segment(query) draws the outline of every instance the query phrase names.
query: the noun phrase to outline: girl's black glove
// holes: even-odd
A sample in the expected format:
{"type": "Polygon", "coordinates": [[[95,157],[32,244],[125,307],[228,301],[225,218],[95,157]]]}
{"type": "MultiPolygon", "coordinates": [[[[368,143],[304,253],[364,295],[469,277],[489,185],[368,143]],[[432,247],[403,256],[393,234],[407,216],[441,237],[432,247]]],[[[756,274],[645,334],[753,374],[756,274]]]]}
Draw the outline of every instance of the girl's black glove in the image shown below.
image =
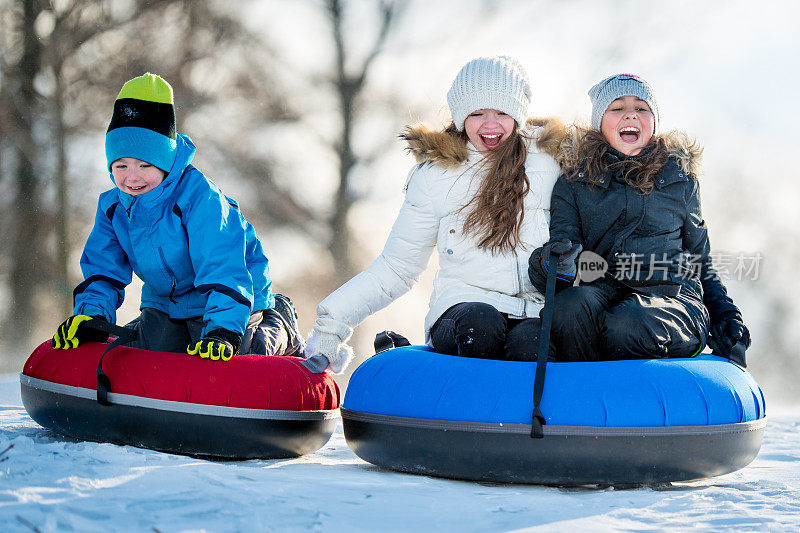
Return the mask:
{"type": "Polygon", "coordinates": [[[749,330],[743,323],[739,316],[729,316],[718,321],[711,326],[710,333],[707,343],[712,350],[713,354],[730,359],[733,362],[743,367],[746,367],[745,350],[751,346],[751,340],[749,330]]]}
{"type": "Polygon", "coordinates": [[[571,285],[574,281],[577,273],[577,259],[582,249],[582,244],[574,244],[566,239],[558,241],[551,241],[533,251],[529,259],[528,274],[532,284],[541,292],[545,292],[547,273],[550,267],[546,259],[549,251],[556,266],[558,289],[571,285]]]}

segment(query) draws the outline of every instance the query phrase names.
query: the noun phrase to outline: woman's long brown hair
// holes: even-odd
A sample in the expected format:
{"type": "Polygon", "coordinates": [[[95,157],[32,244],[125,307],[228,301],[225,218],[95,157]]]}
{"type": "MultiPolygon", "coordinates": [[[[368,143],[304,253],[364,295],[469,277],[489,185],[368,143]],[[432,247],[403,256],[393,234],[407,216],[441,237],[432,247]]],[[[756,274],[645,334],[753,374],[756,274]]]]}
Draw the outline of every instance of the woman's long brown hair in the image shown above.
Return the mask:
{"type": "MultiPolygon", "coordinates": [[[[505,141],[488,155],[482,165],[489,165],[488,171],[481,181],[478,191],[463,209],[472,208],[464,223],[464,233],[472,233],[478,237],[478,246],[493,253],[510,251],[520,243],[520,229],[524,214],[524,199],[531,187],[525,171],[525,163],[527,155],[527,140],[515,123],[514,129],[505,141]]],[[[459,132],[452,123],[444,132],[461,139],[466,143],[468,139],[465,131],[459,132]]]]}
{"type": "Polygon", "coordinates": [[[577,161],[581,163],[568,175],[568,179],[575,180],[581,173],[590,184],[597,185],[602,181],[606,172],[621,169],[626,183],[644,195],[649,194],[653,190],[656,177],[668,160],[668,149],[664,140],[661,136],[654,136],[648,145],[644,147],[641,155],[612,163],[604,162],[604,156],[609,150],[611,146],[600,131],[591,129],[583,131],[577,151],[577,161]]]}

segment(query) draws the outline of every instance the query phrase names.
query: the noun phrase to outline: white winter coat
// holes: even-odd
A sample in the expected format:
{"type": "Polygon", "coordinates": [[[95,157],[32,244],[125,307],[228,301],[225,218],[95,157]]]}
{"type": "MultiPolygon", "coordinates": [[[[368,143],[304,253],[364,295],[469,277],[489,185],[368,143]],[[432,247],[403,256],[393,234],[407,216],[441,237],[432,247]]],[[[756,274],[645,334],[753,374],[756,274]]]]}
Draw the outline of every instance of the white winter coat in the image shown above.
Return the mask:
{"type": "MultiPolygon", "coordinates": [[[[493,253],[478,247],[475,234],[464,234],[464,222],[470,210],[462,209],[474,196],[487,169],[482,156],[469,143],[465,160],[454,159],[441,144],[443,132],[416,131],[412,128],[409,132],[417,134],[409,149],[425,161],[412,168],[405,186],[405,199],[382,252],[369,267],[324,299],[317,308],[318,316],[315,332],[337,333],[342,342],[346,340],[356,325],[410,290],[426,267],[434,249],[438,252],[439,266],[424,323],[426,342],[430,342],[429,329],[447,309],[460,302],[484,302],[513,317],[538,317],[544,298],[531,283],[527,275],[528,259],[532,251],[548,240],[550,193],[561,171],[554,158],[540,148],[539,142],[530,142],[525,167],[531,188],[524,200],[524,216],[520,230],[520,245],[510,253],[493,253]]],[[[539,126],[527,132],[537,141],[545,128],[539,126]]],[[[331,368],[337,367],[331,359],[331,368]]]]}

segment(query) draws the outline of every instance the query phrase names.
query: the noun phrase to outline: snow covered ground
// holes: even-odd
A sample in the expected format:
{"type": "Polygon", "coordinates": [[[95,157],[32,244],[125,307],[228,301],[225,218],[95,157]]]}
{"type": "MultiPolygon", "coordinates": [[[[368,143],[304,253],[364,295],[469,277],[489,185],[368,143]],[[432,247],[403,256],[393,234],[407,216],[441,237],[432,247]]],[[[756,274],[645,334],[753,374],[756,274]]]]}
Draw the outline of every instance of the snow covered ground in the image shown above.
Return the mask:
{"type": "Polygon", "coordinates": [[[749,467],[729,475],[695,482],[622,490],[588,488],[572,489],[463,482],[397,473],[379,469],[357,458],[347,447],[340,425],[329,443],[316,453],[293,460],[226,462],[208,461],[129,447],[73,441],[44,430],[28,417],[20,400],[18,375],[0,375],[0,532],[95,531],[214,531],[515,531],[528,529],[538,531],[639,531],[699,529],[703,531],[800,531],[800,413],[783,414],[770,418],[760,455],[749,467]]]}

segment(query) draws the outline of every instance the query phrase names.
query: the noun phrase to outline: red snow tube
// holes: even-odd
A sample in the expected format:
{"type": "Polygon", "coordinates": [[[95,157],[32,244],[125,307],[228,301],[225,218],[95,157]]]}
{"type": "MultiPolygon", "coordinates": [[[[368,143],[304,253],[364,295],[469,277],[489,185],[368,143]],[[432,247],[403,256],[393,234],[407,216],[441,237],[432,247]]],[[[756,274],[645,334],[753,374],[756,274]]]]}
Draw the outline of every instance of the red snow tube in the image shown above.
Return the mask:
{"type": "Polygon", "coordinates": [[[227,362],[211,361],[183,354],[149,351],[121,346],[111,349],[102,360],[102,369],[112,383],[104,406],[98,400],[96,371],[107,343],[87,343],[68,351],[54,350],[49,339],[37,348],[27,360],[20,378],[23,404],[31,417],[45,428],[76,439],[129,445],[183,454],[237,459],[294,457],[316,451],[328,441],[337,421],[340,396],[338,387],[329,373],[312,374],[294,357],[239,355],[227,362]]]}

